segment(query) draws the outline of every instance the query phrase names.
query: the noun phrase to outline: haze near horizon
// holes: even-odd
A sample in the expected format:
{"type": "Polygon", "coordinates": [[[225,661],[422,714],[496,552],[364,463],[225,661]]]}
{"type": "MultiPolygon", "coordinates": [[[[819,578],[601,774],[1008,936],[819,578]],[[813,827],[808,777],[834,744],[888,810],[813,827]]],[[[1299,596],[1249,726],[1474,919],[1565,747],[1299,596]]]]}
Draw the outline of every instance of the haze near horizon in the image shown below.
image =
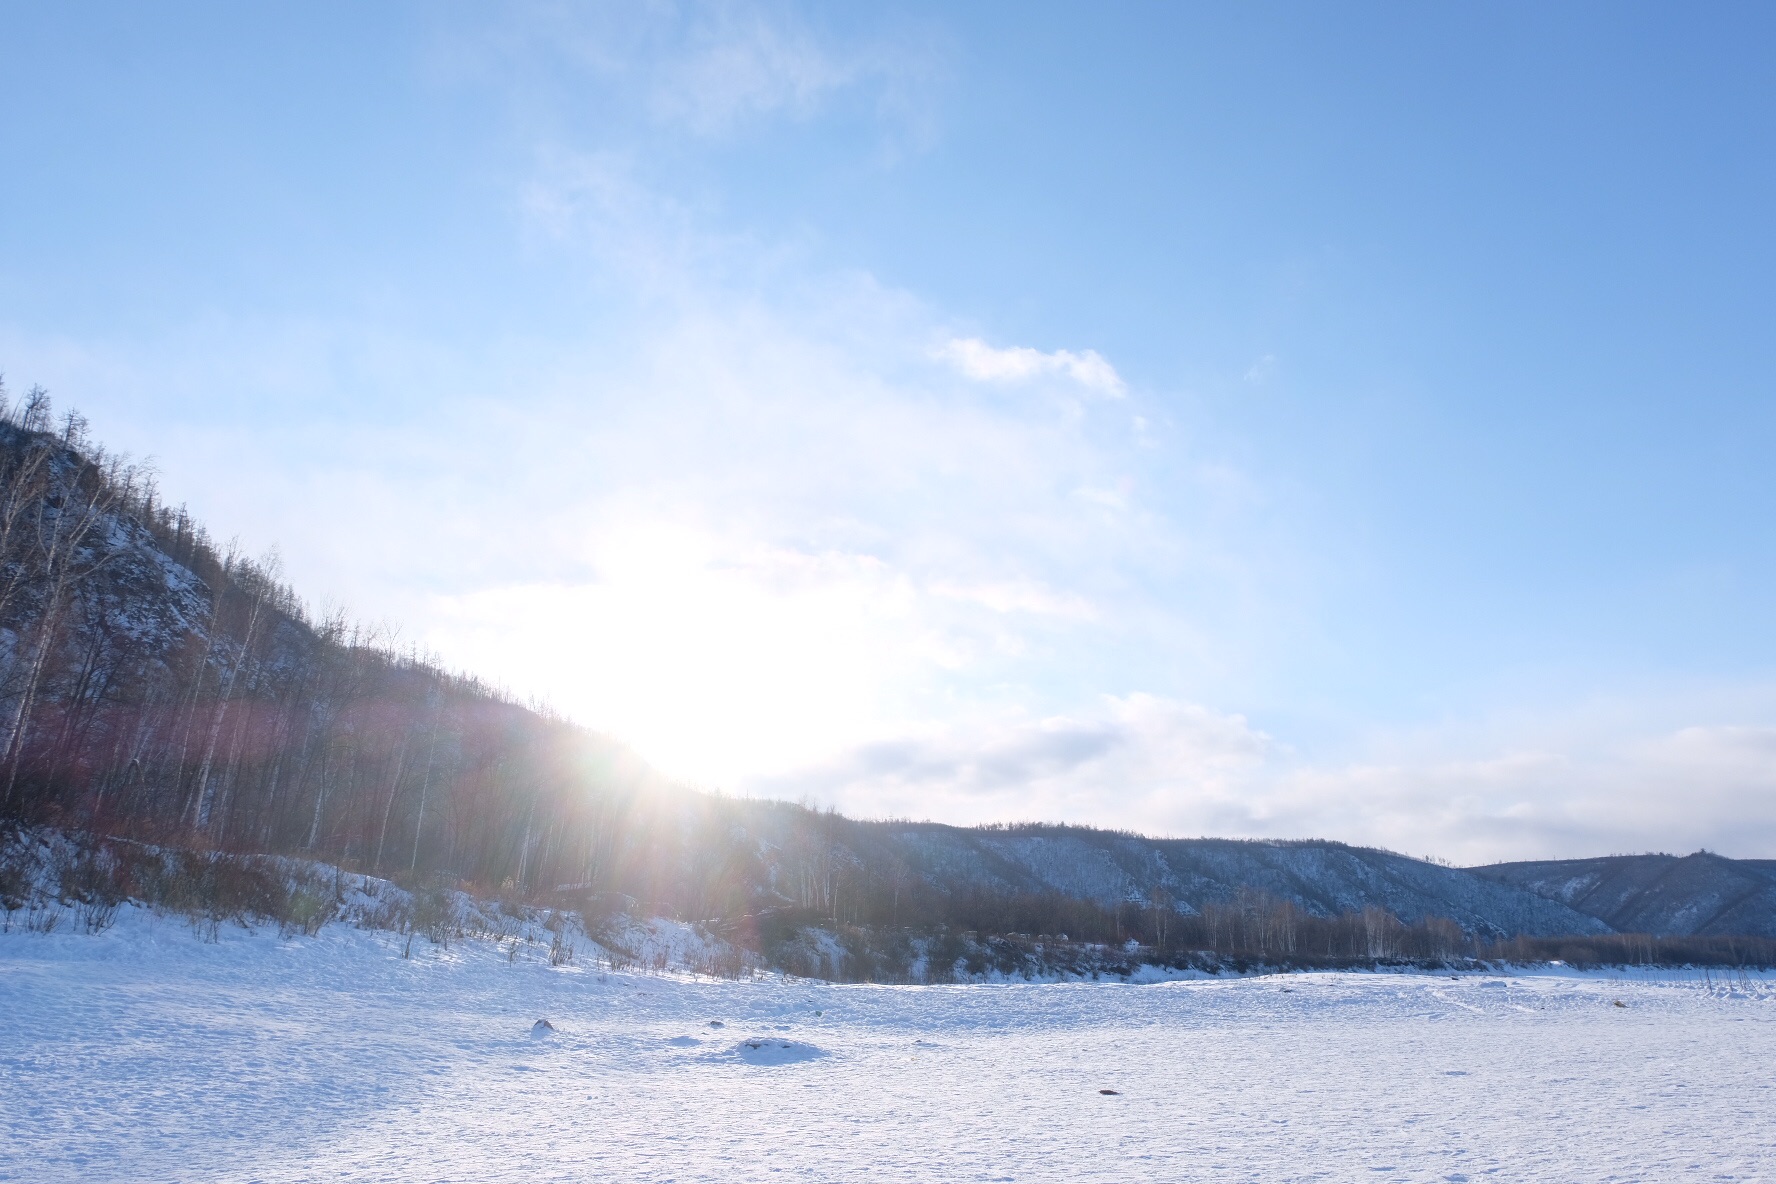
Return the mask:
{"type": "Polygon", "coordinates": [[[253,552],[276,544],[293,585],[630,744],[667,773],[713,789],[954,822],[1061,820],[1171,834],[1331,838],[1472,862],[1654,849],[1776,855],[1776,673],[1770,209],[1776,17],[1756,6],[1322,10],[1303,5],[1077,10],[895,4],[866,11],[740,3],[635,6],[0,7],[8,83],[0,130],[12,177],[0,198],[0,370],[83,410],[108,446],[154,457],[166,491],[253,552]]]}

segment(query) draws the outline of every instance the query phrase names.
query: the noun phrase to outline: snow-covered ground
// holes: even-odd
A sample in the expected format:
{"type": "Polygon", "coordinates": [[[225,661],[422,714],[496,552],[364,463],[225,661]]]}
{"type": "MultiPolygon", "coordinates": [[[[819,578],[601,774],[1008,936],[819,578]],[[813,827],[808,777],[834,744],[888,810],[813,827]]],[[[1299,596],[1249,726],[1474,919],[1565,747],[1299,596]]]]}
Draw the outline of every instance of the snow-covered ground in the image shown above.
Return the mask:
{"type": "Polygon", "coordinates": [[[333,925],[312,938],[228,929],[209,944],[180,922],[129,909],[106,933],[0,936],[0,1180],[101,1181],[1150,1180],[1776,1180],[1776,981],[1730,976],[1323,974],[1145,984],[1093,983],[897,988],[619,974],[547,965],[546,952],[471,941],[440,948],[388,934],[333,925]]]}

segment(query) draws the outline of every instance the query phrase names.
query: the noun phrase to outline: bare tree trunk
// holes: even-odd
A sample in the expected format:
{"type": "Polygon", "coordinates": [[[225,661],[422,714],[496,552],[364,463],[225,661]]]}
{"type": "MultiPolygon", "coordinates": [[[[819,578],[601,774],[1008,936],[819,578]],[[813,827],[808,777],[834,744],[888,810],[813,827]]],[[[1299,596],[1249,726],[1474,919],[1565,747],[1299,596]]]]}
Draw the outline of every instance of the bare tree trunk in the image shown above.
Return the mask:
{"type": "Polygon", "coordinates": [[[304,845],[305,850],[312,850],[315,845],[327,795],[328,783],[327,775],[329,750],[324,748],[321,755],[320,774],[320,784],[310,829],[304,845]]]}
{"type": "Polygon", "coordinates": [[[382,819],[373,870],[380,871],[382,857],[386,840],[388,827],[394,803],[398,795],[400,780],[404,770],[410,734],[404,733],[398,755],[382,819]]]}
{"type": "Polygon", "coordinates": [[[262,580],[256,589],[243,637],[225,682],[219,690],[218,704],[212,720],[195,794],[196,812],[195,825],[197,829],[205,829],[208,823],[211,805],[208,794],[208,783],[223,721],[231,700],[234,686],[252,641],[263,602],[265,589],[262,580]]]}
{"type": "MultiPolygon", "coordinates": [[[[432,725],[428,742],[426,764],[422,780],[414,833],[414,839],[409,871],[416,871],[428,791],[433,768],[438,729],[443,705],[441,695],[434,706],[432,725]]],[[[437,685],[434,679],[432,690],[433,695],[437,695],[437,685]]]]}

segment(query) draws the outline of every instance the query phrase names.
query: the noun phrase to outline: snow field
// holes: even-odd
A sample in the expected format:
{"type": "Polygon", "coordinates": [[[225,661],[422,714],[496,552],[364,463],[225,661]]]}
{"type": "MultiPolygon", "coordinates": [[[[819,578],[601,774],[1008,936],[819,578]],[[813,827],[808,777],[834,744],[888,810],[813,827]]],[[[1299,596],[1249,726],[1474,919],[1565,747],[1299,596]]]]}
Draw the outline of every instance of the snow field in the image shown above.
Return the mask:
{"type": "Polygon", "coordinates": [[[1534,975],[1320,974],[1142,984],[1092,983],[901,988],[618,974],[519,960],[487,942],[404,946],[395,935],[331,925],[314,939],[232,929],[206,944],[179,922],[131,909],[105,934],[0,935],[0,1181],[719,1181],[746,1180],[1616,1180],[1776,1180],[1776,981],[1732,974],[1534,975]]]}

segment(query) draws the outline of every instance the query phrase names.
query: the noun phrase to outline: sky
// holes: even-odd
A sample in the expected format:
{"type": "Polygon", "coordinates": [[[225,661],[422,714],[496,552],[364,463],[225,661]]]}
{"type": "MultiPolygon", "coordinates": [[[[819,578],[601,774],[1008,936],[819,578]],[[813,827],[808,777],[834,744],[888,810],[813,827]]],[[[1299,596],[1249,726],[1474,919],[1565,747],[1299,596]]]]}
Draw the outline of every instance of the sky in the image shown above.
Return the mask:
{"type": "Polygon", "coordinates": [[[1657,850],[1776,857],[1776,236],[1776,11],[1762,5],[786,4],[0,4],[0,367],[14,393],[40,383],[110,448],[153,460],[164,492],[254,555],[275,549],[298,592],[630,744],[671,776],[708,789],[948,822],[1059,820],[1177,835],[1332,838],[1464,862],[1657,850]]]}

